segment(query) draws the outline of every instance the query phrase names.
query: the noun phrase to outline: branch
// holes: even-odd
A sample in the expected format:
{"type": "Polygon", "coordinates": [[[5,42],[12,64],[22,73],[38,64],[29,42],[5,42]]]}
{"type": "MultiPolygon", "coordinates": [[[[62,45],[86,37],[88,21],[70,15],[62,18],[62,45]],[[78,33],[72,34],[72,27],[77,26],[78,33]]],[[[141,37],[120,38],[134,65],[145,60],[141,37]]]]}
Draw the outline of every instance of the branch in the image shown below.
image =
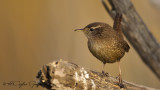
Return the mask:
{"type": "MultiPolygon", "coordinates": [[[[105,75],[101,73],[87,69],[86,69],[75,64],[70,62],[60,60],[58,61],[53,61],[53,62],[46,65],[42,67],[43,68],[39,71],[37,76],[38,84],[39,85],[46,88],[50,90],[52,89],[53,90],[57,89],[60,90],[96,90],[109,90],[111,89],[116,90],[121,88],[118,85],[118,79],[117,79],[113,77],[108,74],[105,75]]],[[[128,81],[123,81],[124,87],[123,89],[134,90],[155,90],[155,89],[144,86],[138,85],[132,83],[126,82],[128,81]]]]}
{"type": "Polygon", "coordinates": [[[112,10],[109,9],[106,3],[102,0],[102,3],[106,10],[110,15],[113,19],[115,16],[117,11],[117,13],[119,13],[123,14],[122,26],[122,30],[124,34],[127,38],[138,53],[146,65],[154,72],[156,76],[160,79],[160,46],[159,44],[151,33],[150,31],[145,24],[141,18],[136,11],[133,5],[130,0],[109,0],[109,2],[112,8],[112,10]]]}

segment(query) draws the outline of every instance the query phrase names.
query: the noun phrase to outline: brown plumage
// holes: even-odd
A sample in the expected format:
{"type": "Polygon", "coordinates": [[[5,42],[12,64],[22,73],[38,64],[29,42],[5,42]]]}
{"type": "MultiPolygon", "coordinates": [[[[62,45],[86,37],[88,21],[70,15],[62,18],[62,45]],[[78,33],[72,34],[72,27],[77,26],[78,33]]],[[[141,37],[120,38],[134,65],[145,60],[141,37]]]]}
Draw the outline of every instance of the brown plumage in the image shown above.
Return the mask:
{"type": "MultiPolygon", "coordinates": [[[[122,16],[118,14],[117,14],[115,18],[113,28],[109,25],[105,23],[101,22],[98,22],[92,23],[88,25],[84,28],[83,29],[79,29],[77,30],[82,30],[88,39],[88,47],[90,51],[93,55],[94,56],[99,60],[104,63],[104,66],[107,63],[113,63],[117,61],[119,62],[122,57],[124,56],[125,52],[128,52],[130,48],[126,41],[123,38],[121,27],[121,22],[122,16]]],[[[120,83],[122,83],[121,78],[121,73],[120,66],[119,64],[120,76],[120,83]]]]}

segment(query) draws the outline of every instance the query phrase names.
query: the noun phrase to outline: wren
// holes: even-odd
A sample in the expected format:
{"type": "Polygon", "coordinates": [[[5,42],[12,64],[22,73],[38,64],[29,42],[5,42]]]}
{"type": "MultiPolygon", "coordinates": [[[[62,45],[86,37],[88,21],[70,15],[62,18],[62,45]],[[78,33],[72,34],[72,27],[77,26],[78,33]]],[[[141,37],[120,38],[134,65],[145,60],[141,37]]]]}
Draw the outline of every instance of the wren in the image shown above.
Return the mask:
{"type": "Polygon", "coordinates": [[[121,70],[120,65],[120,60],[125,54],[125,52],[128,52],[130,48],[126,41],[124,40],[121,28],[121,24],[122,16],[123,15],[117,14],[114,21],[113,28],[109,25],[105,23],[101,22],[95,22],[88,25],[82,29],[76,29],[75,31],[79,30],[83,31],[85,35],[88,39],[88,46],[89,50],[92,54],[94,56],[103,63],[103,68],[102,73],[104,73],[104,67],[106,63],[111,63],[118,62],[119,68],[119,84],[122,84],[121,70]]]}

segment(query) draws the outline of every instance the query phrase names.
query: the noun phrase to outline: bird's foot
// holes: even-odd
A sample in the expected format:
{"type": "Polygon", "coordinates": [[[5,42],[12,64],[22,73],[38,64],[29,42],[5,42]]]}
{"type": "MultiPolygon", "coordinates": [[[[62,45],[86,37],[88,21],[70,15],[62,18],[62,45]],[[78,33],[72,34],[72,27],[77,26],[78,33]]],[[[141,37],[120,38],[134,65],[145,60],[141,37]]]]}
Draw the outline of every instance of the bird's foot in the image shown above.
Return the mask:
{"type": "Polygon", "coordinates": [[[109,73],[105,72],[102,70],[102,75],[105,76],[109,76],[109,73]]]}
{"type": "Polygon", "coordinates": [[[118,86],[119,84],[120,88],[124,88],[123,82],[121,76],[122,75],[117,75],[119,76],[115,78],[119,79],[118,86]]]}
{"type": "Polygon", "coordinates": [[[118,82],[118,86],[121,88],[124,88],[124,84],[122,82],[118,82]]]}

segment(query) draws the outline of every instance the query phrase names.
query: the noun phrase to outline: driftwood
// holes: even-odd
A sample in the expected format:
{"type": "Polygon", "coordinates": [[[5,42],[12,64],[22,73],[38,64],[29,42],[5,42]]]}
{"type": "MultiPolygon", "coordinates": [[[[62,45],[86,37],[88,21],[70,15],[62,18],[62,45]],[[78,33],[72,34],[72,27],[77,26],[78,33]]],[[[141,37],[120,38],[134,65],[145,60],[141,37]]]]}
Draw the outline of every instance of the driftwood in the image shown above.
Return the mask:
{"type": "Polygon", "coordinates": [[[38,72],[37,79],[38,85],[39,85],[46,88],[50,90],[87,90],[120,90],[118,89],[127,90],[155,90],[155,89],[144,86],[138,85],[124,81],[123,82],[124,87],[122,88],[119,87],[118,83],[118,79],[113,77],[108,74],[105,75],[101,73],[84,68],[77,65],[73,63],[61,60],[57,61],[53,61],[53,62],[46,65],[42,67],[42,69],[38,72]]]}
{"type": "Polygon", "coordinates": [[[136,11],[133,5],[130,0],[108,0],[112,9],[110,9],[106,3],[102,0],[102,2],[106,10],[110,15],[113,19],[115,17],[116,13],[121,13],[123,15],[122,26],[122,30],[124,34],[128,40],[132,45],[138,53],[139,55],[147,66],[154,72],[159,79],[160,79],[160,46],[159,44],[151,33],[150,31],[145,24],[141,18],[136,11]]]}

